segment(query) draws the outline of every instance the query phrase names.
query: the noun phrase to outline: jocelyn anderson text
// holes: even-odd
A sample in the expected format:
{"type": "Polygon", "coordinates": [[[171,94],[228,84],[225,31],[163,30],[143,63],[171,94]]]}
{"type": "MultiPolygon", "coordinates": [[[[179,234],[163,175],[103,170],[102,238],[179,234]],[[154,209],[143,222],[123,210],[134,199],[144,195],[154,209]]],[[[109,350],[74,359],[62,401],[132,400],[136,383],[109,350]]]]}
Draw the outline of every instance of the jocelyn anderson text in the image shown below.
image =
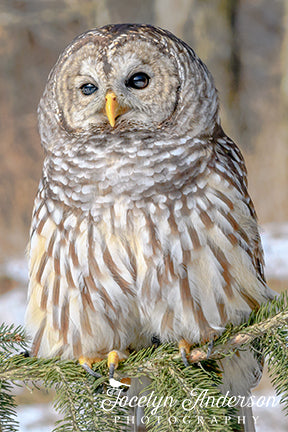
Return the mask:
{"type": "Polygon", "coordinates": [[[196,388],[190,391],[190,398],[187,398],[181,401],[171,396],[159,396],[153,390],[149,395],[133,396],[123,395],[121,390],[117,390],[116,397],[115,396],[115,389],[109,388],[107,391],[107,396],[114,396],[114,398],[110,398],[104,399],[101,403],[101,408],[106,412],[113,411],[114,408],[119,407],[126,407],[133,408],[137,407],[142,408],[149,408],[149,413],[156,416],[161,408],[172,407],[181,405],[184,416],[186,412],[191,412],[197,407],[203,408],[214,407],[225,407],[229,408],[238,407],[244,408],[245,407],[274,407],[278,405],[278,399],[274,396],[265,397],[263,396],[257,397],[253,395],[246,397],[239,395],[238,396],[232,395],[231,396],[228,390],[225,395],[218,396],[211,396],[207,389],[202,389],[196,388]]]}

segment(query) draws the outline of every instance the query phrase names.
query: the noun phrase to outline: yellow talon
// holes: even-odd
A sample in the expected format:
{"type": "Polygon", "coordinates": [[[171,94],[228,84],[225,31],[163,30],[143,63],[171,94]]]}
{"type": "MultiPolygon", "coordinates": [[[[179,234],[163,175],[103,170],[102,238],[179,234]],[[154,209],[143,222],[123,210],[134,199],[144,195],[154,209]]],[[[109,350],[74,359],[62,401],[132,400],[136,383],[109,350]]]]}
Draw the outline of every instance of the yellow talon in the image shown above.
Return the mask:
{"type": "MultiPolygon", "coordinates": [[[[115,368],[116,370],[119,364],[119,361],[123,360],[127,358],[126,354],[120,353],[114,350],[108,353],[108,361],[109,375],[110,383],[119,383],[113,379],[115,368]]],[[[99,362],[103,360],[103,358],[91,358],[83,356],[80,356],[78,360],[80,365],[90,374],[98,378],[102,376],[101,375],[94,371],[93,372],[92,366],[94,363],[99,362]]],[[[125,383],[125,385],[130,385],[125,383]]]]}

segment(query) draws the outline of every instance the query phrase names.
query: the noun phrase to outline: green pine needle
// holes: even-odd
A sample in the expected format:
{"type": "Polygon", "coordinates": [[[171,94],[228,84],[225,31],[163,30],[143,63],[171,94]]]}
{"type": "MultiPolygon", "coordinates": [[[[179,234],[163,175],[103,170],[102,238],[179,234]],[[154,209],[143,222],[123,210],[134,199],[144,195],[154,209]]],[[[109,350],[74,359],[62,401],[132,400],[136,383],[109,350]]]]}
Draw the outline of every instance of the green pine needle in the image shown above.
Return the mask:
{"type": "MultiPolygon", "coordinates": [[[[236,327],[228,326],[225,332],[216,341],[209,361],[205,360],[185,368],[178,353],[178,349],[172,344],[162,345],[155,349],[150,347],[131,354],[127,360],[121,363],[116,371],[115,378],[119,380],[124,376],[147,383],[148,387],[139,394],[139,398],[151,396],[150,403],[145,410],[145,419],[152,432],[177,431],[223,431],[223,420],[227,415],[233,419],[234,411],[225,407],[196,402],[201,388],[206,390],[205,401],[217,400],[221,395],[218,389],[221,379],[215,359],[231,356],[239,349],[245,349],[248,345],[255,351],[255,355],[265,356],[276,393],[280,395],[284,410],[288,413],[288,331],[287,327],[288,315],[288,297],[286,292],[269,303],[261,306],[259,310],[251,314],[248,322],[236,327]]],[[[19,430],[15,412],[15,402],[12,394],[14,382],[38,386],[42,385],[47,389],[53,388],[56,392],[55,407],[63,418],[56,423],[54,432],[78,431],[85,432],[125,430],[126,425],[132,422],[133,408],[127,407],[127,394],[123,388],[119,390],[111,389],[108,384],[108,372],[106,360],[94,365],[94,370],[104,377],[97,379],[87,374],[75,361],[62,361],[58,359],[47,359],[27,358],[18,353],[27,349],[23,328],[1,324],[0,329],[0,432],[13,432],[19,430]]],[[[236,422],[225,423],[225,431],[237,430],[236,422]]],[[[207,344],[196,348],[204,353],[202,358],[206,360],[207,344]]]]}

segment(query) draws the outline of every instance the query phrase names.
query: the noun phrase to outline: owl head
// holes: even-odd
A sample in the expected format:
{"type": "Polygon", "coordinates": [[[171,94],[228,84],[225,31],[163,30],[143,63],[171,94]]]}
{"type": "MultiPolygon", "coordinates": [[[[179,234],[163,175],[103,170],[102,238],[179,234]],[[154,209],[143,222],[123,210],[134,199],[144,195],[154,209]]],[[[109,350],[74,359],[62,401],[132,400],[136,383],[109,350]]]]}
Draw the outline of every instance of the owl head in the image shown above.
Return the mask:
{"type": "Polygon", "coordinates": [[[160,134],[188,134],[192,137],[201,134],[210,135],[218,121],[218,98],[211,74],[189,46],[169,32],[149,25],[123,24],[107,26],[85,32],[72,41],[60,56],[49,76],[45,91],[39,105],[39,127],[42,143],[45,148],[52,148],[56,140],[68,136],[89,138],[101,134],[125,134],[147,132],[160,134]]]}

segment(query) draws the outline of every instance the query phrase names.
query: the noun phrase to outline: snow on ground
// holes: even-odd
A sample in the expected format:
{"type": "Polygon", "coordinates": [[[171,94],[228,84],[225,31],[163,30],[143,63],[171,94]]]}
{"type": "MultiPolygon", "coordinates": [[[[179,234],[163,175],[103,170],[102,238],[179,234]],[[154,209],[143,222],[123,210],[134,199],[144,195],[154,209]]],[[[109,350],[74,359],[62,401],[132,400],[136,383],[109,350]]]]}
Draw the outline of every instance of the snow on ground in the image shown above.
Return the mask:
{"type": "Polygon", "coordinates": [[[34,405],[20,405],[17,409],[17,417],[20,424],[19,432],[48,432],[52,431],[54,423],[59,419],[55,411],[51,405],[45,404],[36,404],[34,405]]]}
{"type": "Polygon", "coordinates": [[[264,250],[265,260],[265,264],[266,275],[267,279],[288,279],[288,223],[276,224],[277,223],[273,223],[262,226],[261,236],[264,250]]]}
{"type": "Polygon", "coordinates": [[[24,325],[24,320],[25,308],[27,293],[28,273],[27,262],[24,257],[21,259],[12,259],[4,263],[0,267],[0,276],[5,277],[14,281],[15,281],[15,287],[1,295],[0,300],[0,324],[4,322],[7,324],[24,325]]]}
{"type": "Polygon", "coordinates": [[[26,292],[22,289],[13,290],[1,295],[0,302],[0,323],[12,324],[19,325],[24,325],[24,319],[26,299],[26,292]]]}
{"type": "Polygon", "coordinates": [[[11,259],[1,266],[1,273],[5,273],[6,276],[12,278],[18,282],[24,284],[26,284],[28,280],[28,274],[27,261],[25,257],[22,258],[24,259],[11,259]]]}
{"type": "Polygon", "coordinates": [[[262,400],[264,395],[264,397],[267,402],[270,400],[270,402],[266,407],[266,403],[261,407],[253,406],[253,416],[257,419],[256,424],[256,432],[287,432],[288,428],[287,423],[287,419],[284,414],[281,407],[280,403],[280,397],[275,397],[276,403],[271,399],[272,394],[267,392],[268,393],[261,392],[261,394],[256,391],[252,393],[254,393],[258,398],[262,400]]]}

